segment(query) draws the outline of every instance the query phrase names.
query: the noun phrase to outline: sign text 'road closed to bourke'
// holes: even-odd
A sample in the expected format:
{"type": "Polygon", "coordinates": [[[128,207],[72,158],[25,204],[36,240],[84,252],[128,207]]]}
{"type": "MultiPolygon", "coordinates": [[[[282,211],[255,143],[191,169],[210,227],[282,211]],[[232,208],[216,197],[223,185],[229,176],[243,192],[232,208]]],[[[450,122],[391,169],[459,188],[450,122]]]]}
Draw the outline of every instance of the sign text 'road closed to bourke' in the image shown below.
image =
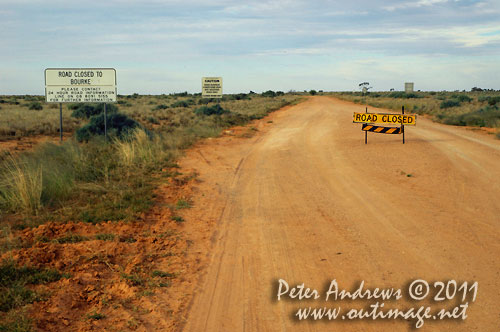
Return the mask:
{"type": "Polygon", "coordinates": [[[109,68],[102,68],[98,69],[88,68],[53,68],[45,70],[45,78],[46,102],[63,103],[83,102],[106,103],[116,102],[116,73],[115,69],[109,68]]]}

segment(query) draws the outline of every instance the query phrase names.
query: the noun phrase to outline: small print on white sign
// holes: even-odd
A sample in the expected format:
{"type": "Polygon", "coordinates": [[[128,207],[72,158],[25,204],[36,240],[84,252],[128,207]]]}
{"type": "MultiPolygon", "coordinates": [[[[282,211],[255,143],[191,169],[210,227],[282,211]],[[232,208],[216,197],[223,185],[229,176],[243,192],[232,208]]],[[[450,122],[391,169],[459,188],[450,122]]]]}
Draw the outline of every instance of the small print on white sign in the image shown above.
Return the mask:
{"type": "Polygon", "coordinates": [[[202,97],[205,98],[222,98],[222,77],[203,77],[202,80],[202,97]]]}
{"type": "Polygon", "coordinates": [[[45,86],[46,102],[53,103],[73,103],[82,102],[111,103],[116,102],[116,70],[112,68],[51,68],[45,70],[45,86]]]}

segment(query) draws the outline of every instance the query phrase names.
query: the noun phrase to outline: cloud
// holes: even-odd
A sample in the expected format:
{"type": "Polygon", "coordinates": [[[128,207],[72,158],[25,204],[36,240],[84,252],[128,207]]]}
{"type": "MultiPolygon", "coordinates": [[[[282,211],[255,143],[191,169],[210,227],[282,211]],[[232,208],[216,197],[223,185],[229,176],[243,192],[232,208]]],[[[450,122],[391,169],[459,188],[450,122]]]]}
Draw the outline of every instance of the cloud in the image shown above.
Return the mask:
{"type": "MultiPolygon", "coordinates": [[[[0,55],[0,77],[5,78],[5,69],[34,72],[26,85],[17,79],[3,83],[2,89],[39,89],[37,75],[49,66],[116,66],[123,73],[122,86],[129,86],[134,93],[137,85],[154,90],[153,81],[159,81],[164,76],[177,81],[188,90],[190,79],[194,80],[197,88],[199,73],[220,73],[233,78],[232,85],[246,89],[256,73],[263,77],[274,77],[264,83],[268,89],[273,81],[280,89],[293,88],[290,79],[297,76],[309,84],[334,79],[340,82],[347,82],[372,66],[378,69],[372,73],[395,77],[403,70],[405,62],[413,64],[417,57],[420,65],[427,67],[436,59],[447,59],[447,68],[457,69],[464,59],[474,67],[491,57],[498,57],[500,53],[500,2],[491,0],[418,0],[414,1],[382,0],[347,2],[339,0],[321,0],[312,2],[303,0],[248,1],[244,3],[230,0],[200,1],[121,0],[76,2],[57,0],[2,0],[0,31],[2,35],[2,51],[0,55]],[[124,83],[132,78],[135,70],[144,73],[133,83],[124,83]],[[382,63],[396,60],[400,65],[392,67],[382,63]],[[246,83],[238,83],[239,76],[246,83]],[[329,67],[335,75],[324,69],[329,67]],[[147,75],[146,70],[154,71],[147,75]]],[[[494,73],[499,64],[487,61],[494,73]]]]}
{"type": "Polygon", "coordinates": [[[394,11],[400,9],[406,9],[417,8],[436,5],[437,4],[443,4],[448,2],[448,0],[418,0],[420,1],[415,1],[399,3],[393,5],[385,6],[383,8],[389,11],[394,11]]]}

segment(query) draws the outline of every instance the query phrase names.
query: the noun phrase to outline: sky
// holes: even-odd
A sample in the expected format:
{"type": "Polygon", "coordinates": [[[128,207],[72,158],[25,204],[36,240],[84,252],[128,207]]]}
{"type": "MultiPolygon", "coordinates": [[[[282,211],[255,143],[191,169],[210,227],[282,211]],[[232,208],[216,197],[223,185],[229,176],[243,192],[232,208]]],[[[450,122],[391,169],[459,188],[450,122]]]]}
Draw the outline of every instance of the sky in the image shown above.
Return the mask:
{"type": "Polygon", "coordinates": [[[500,0],[418,0],[414,1],[344,0],[305,1],[300,0],[248,1],[214,0],[207,1],[147,0],[143,1],[123,0],[0,0],[0,94],[44,94],[44,68],[116,68],[118,94],[165,94],[186,91],[193,93],[201,92],[201,76],[223,76],[224,93],[275,90],[288,91],[293,90],[356,91],[360,82],[369,82],[373,91],[404,90],[404,82],[414,82],[416,91],[469,90],[473,87],[500,89],[500,0]]]}

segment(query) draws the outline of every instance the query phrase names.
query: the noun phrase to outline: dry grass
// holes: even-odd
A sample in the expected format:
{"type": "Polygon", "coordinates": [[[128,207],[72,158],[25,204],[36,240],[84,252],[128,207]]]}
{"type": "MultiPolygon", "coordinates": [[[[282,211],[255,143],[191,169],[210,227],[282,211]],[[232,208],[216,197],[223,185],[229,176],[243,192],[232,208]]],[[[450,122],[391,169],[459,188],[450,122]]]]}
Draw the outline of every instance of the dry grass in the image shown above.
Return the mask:
{"type": "Polygon", "coordinates": [[[270,112],[290,103],[297,102],[300,97],[291,95],[269,98],[256,95],[244,100],[233,100],[229,97],[221,101],[221,105],[230,111],[220,115],[212,116],[194,114],[194,110],[206,103],[198,96],[144,96],[134,95],[118,99],[125,100],[120,110],[141,123],[144,128],[138,129],[124,139],[112,139],[112,144],[108,144],[101,138],[97,137],[82,145],[71,139],[61,144],[40,144],[33,151],[21,153],[13,157],[8,154],[0,158],[0,208],[6,217],[10,213],[21,213],[31,219],[30,223],[39,222],[32,217],[38,215],[41,223],[48,218],[54,220],[80,220],[93,223],[105,220],[116,220],[133,219],[136,215],[149,209],[152,203],[152,180],[154,176],[173,163],[182,151],[201,138],[218,136],[224,128],[245,123],[250,120],[263,117],[270,112]],[[155,117],[156,121],[148,121],[150,117],[155,117]],[[188,107],[171,107],[175,104],[188,107]],[[168,106],[158,108],[158,104],[168,106]]]}
{"type": "Polygon", "coordinates": [[[426,114],[431,116],[433,120],[439,122],[447,124],[477,126],[484,126],[496,128],[500,128],[500,118],[498,110],[499,105],[489,105],[487,97],[491,97],[500,96],[500,92],[490,91],[485,91],[481,92],[418,92],[414,94],[419,98],[394,98],[390,97],[391,93],[386,92],[370,93],[364,96],[359,93],[335,93],[334,96],[345,100],[380,108],[385,108],[400,111],[403,105],[407,112],[418,114],[426,114]],[[458,101],[458,106],[450,107],[443,107],[445,101],[458,101]]]}
{"type": "MultiPolygon", "coordinates": [[[[53,136],[59,134],[59,105],[44,103],[44,96],[0,96],[0,140],[15,137],[22,137],[42,135],[53,136]],[[43,106],[43,110],[36,110],[28,109],[33,102],[38,102],[43,106]]],[[[201,96],[197,95],[178,96],[172,95],[130,95],[128,96],[119,96],[117,105],[120,112],[128,115],[140,123],[146,128],[156,130],[171,126],[184,126],[196,118],[192,111],[202,105],[201,96]],[[187,103],[188,107],[171,107],[177,103],[187,103]],[[168,106],[166,109],[156,108],[160,105],[168,106]]],[[[263,97],[255,93],[250,99],[238,100],[231,100],[231,95],[227,96],[220,102],[222,107],[233,112],[258,118],[264,116],[271,111],[279,108],[289,103],[297,101],[299,97],[295,95],[286,95],[273,98],[263,97]]],[[[63,104],[63,129],[66,135],[73,132],[87,122],[84,120],[71,117],[72,111],[68,109],[69,104],[63,104]]],[[[210,136],[215,133],[205,133],[210,136]]]]}
{"type": "Polygon", "coordinates": [[[8,159],[1,164],[4,166],[2,181],[0,184],[0,204],[12,208],[18,208],[28,213],[36,214],[41,207],[42,185],[42,170],[41,165],[32,164],[28,164],[8,156],[8,159]]]}

